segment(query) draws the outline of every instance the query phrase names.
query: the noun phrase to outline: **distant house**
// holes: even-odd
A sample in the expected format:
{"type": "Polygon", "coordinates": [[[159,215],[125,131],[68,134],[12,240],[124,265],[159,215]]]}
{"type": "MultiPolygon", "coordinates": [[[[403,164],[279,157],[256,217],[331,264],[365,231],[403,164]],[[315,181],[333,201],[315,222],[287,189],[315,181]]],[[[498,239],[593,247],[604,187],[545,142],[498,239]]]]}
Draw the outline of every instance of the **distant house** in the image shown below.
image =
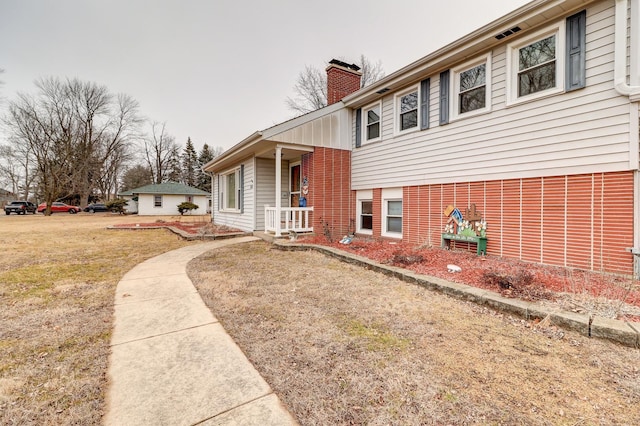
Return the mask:
{"type": "Polygon", "coordinates": [[[152,184],[122,192],[118,195],[125,199],[130,200],[127,206],[127,211],[131,213],[137,213],[140,215],[174,215],[179,214],[177,206],[184,202],[192,202],[200,207],[189,214],[200,215],[206,214],[209,210],[210,194],[197,188],[177,183],[163,183],[161,184],[152,184]]]}
{"type": "Polygon", "coordinates": [[[547,264],[629,274],[640,271],[636,254],[640,251],[640,7],[639,0],[535,0],[360,90],[358,67],[334,60],[327,69],[328,93],[332,93],[331,83],[346,77],[350,90],[329,97],[329,106],[255,133],[204,166],[213,176],[213,222],[233,225],[245,230],[263,230],[278,236],[288,231],[332,234],[335,239],[347,233],[439,247],[443,233],[450,233],[448,212],[455,208],[487,223],[487,254],[547,264]]]}

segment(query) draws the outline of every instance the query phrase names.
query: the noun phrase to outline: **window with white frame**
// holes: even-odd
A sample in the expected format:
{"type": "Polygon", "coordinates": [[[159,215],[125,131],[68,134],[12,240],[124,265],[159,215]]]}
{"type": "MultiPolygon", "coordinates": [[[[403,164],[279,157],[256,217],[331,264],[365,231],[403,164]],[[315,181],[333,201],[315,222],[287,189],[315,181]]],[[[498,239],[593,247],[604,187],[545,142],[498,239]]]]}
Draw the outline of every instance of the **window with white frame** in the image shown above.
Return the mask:
{"type": "Polygon", "coordinates": [[[240,211],[240,197],[241,193],[240,182],[240,169],[238,168],[222,174],[220,194],[221,196],[221,210],[234,211],[240,211]]]}
{"type": "Polygon", "coordinates": [[[162,195],[154,195],[154,207],[162,207],[162,195]]]}
{"type": "Polygon", "coordinates": [[[386,203],[387,210],[386,221],[386,231],[389,233],[395,233],[402,234],[402,200],[387,200],[386,203]]]}
{"type": "Polygon", "coordinates": [[[490,110],[491,106],[490,96],[491,80],[491,56],[488,55],[477,60],[463,64],[463,65],[453,70],[454,75],[453,82],[454,93],[453,102],[453,118],[469,115],[475,113],[482,113],[490,110]]]}
{"type": "Polygon", "coordinates": [[[360,190],[356,192],[356,233],[365,234],[371,235],[373,232],[373,190],[360,190]]]}
{"type": "Polygon", "coordinates": [[[400,132],[416,129],[418,128],[418,117],[419,95],[418,87],[414,87],[407,92],[402,93],[396,96],[396,109],[397,113],[396,115],[398,123],[397,126],[397,131],[400,132]]]}
{"type": "Polygon", "coordinates": [[[538,98],[564,91],[564,47],[565,41],[564,21],[553,26],[516,41],[507,46],[507,98],[509,104],[538,98]]]}
{"type": "Polygon", "coordinates": [[[381,106],[380,102],[370,106],[363,109],[363,120],[362,127],[365,131],[364,143],[376,141],[380,139],[381,135],[381,106]]]}
{"type": "Polygon", "coordinates": [[[403,205],[402,195],[402,191],[401,187],[396,189],[383,189],[382,194],[382,216],[383,218],[382,235],[395,238],[402,238],[403,205]]]}
{"type": "Polygon", "coordinates": [[[367,231],[372,232],[373,228],[373,200],[361,200],[360,227],[360,231],[367,231]]]}

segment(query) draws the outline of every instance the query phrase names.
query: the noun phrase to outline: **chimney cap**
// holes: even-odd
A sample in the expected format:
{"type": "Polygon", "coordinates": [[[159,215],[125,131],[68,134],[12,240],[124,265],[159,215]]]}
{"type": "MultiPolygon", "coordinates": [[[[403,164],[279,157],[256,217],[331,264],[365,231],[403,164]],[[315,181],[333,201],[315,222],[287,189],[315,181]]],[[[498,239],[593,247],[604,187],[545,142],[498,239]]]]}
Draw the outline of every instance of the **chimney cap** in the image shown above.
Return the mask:
{"type": "Polygon", "coordinates": [[[345,68],[350,69],[356,72],[360,70],[360,67],[355,64],[349,64],[345,62],[335,59],[331,59],[333,60],[329,61],[329,66],[334,65],[336,65],[345,68]]]}

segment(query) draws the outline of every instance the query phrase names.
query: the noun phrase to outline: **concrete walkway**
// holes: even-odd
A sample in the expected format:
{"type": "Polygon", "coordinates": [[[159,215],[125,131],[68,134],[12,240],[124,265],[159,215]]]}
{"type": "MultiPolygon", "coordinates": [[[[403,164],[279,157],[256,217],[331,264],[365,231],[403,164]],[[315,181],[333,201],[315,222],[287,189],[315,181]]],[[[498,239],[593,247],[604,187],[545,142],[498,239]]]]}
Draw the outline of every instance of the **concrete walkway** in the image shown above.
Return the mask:
{"type": "Polygon", "coordinates": [[[189,246],[166,253],[141,263],[126,274],[117,286],[115,305],[115,324],[111,343],[112,351],[108,371],[110,383],[107,395],[107,410],[104,420],[106,425],[296,425],[297,423],[203,302],[186,273],[186,265],[190,260],[207,251],[227,245],[258,240],[254,237],[244,237],[189,246]]]}

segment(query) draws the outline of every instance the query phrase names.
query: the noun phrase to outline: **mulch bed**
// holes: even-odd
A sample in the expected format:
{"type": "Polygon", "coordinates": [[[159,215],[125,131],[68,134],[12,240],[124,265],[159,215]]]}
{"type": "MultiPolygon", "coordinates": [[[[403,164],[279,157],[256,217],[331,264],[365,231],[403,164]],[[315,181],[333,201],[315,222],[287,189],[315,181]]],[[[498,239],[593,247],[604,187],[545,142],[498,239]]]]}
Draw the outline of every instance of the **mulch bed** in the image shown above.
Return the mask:
{"type": "MultiPolygon", "coordinates": [[[[382,240],[371,240],[355,238],[350,244],[341,244],[335,241],[330,242],[323,236],[300,238],[297,242],[329,246],[365,257],[380,263],[405,268],[421,274],[438,277],[454,282],[498,292],[506,297],[512,297],[532,301],[557,301],[561,295],[580,296],[574,304],[577,312],[590,310],[583,303],[585,297],[595,301],[599,304],[607,303],[614,306],[626,304],[640,309],[640,282],[630,277],[532,263],[489,255],[485,256],[478,256],[473,252],[462,250],[447,250],[431,247],[418,247],[404,243],[382,240]],[[449,265],[460,266],[461,272],[449,273],[449,265]]],[[[640,320],[640,310],[632,308],[633,313],[618,312],[617,318],[636,321],[640,320]]]]}

